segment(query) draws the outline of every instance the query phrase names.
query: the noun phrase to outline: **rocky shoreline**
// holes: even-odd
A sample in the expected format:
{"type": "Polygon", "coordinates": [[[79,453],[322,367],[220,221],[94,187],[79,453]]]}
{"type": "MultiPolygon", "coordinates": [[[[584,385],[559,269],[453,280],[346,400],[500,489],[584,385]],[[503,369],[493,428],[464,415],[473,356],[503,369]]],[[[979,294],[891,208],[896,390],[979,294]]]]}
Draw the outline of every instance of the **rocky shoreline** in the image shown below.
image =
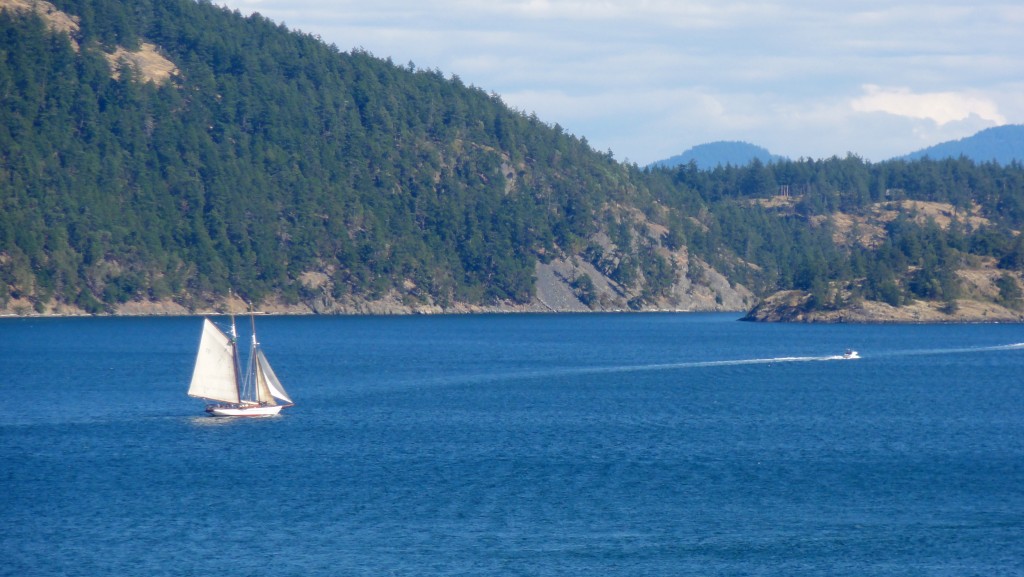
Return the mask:
{"type": "MultiPolygon", "coordinates": [[[[277,299],[270,299],[257,306],[257,314],[289,315],[426,315],[619,312],[731,312],[742,315],[745,309],[731,298],[720,304],[709,298],[682,299],[645,306],[635,310],[616,306],[591,308],[582,304],[556,275],[542,276],[537,296],[527,304],[504,303],[488,306],[459,303],[443,306],[409,302],[392,293],[377,300],[370,300],[347,297],[337,301],[327,300],[290,304],[277,299]]],[[[831,310],[808,310],[809,293],[794,290],[778,292],[762,300],[739,319],[750,322],[904,324],[924,323],[1024,323],[1024,314],[988,301],[960,299],[953,308],[946,302],[918,301],[897,308],[877,301],[861,301],[843,308],[831,310]]],[[[59,304],[37,311],[28,299],[13,299],[0,308],[0,317],[169,316],[197,316],[226,314],[230,311],[240,314],[248,310],[248,304],[237,296],[230,300],[217,300],[191,306],[169,299],[157,301],[133,301],[121,304],[108,313],[92,314],[71,305],[59,304]]]]}
{"type": "MultiPolygon", "coordinates": [[[[754,322],[795,323],[927,324],[950,323],[1024,323],[1024,314],[992,303],[972,300],[957,300],[956,311],[949,311],[947,303],[919,301],[900,307],[893,307],[885,303],[866,301],[840,309],[832,310],[808,311],[806,306],[809,295],[800,291],[783,291],[765,299],[738,320],[754,322]]],[[[648,306],[638,310],[590,310],[566,301],[551,303],[537,299],[526,305],[507,304],[487,306],[458,303],[448,307],[405,304],[396,298],[386,298],[374,301],[358,301],[350,299],[326,309],[305,304],[288,304],[276,301],[264,303],[258,307],[258,314],[287,315],[355,315],[378,316],[398,315],[521,314],[569,314],[591,312],[638,312],[642,313],[733,312],[739,315],[744,311],[725,308],[685,309],[648,306]]],[[[204,306],[191,308],[170,300],[125,303],[109,313],[94,315],[72,306],[60,305],[38,313],[26,302],[11,302],[0,310],[0,318],[7,317],[33,318],[103,316],[118,317],[195,316],[227,314],[231,309],[238,315],[247,310],[247,305],[237,297],[233,302],[219,302],[204,306]]]]}
{"type": "Polygon", "coordinates": [[[1015,323],[1024,322],[1024,313],[1006,308],[991,302],[968,299],[958,299],[955,308],[944,302],[918,300],[898,308],[878,301],[862,301],[836,310],[808,310],[809,293],[801,291],[782,291],[763,300],[740,320],[759,322],[838,323],[903,324],[924,323],[1015,323]]]}
{"type": "MultiPolygon", "coordinates": [[[[502,302],[490,306],[457,302],[441,305],[428,298],[416,298],[393,291],[373,300],[349,295],[333,299],[324,288],[314,283],[306,287],[321,294],[294,304],[272,296],[256,305],[261,314],[297,315],[379,315],[621,312],[735,312],[739,314],[749,309],[756,300],[752,293],[740,285],[731,285],[725,277],[708,268],[703,268],[702,284],[692,283],[683,270],[679,272],[677,280],[668,294],[637,309],[631,308],[630,302],[636,295],[615,283],[588,264],[558,259],[546,264],[538,263],[536,269],[536,294],[529,303],[502,302]],[[594,287],[590,304],[585,304],[572,282],[582,274],[591,277],[594,287]]],[[[248,310],[248,304],[237,296],[230,301],[219,297],[184,295],[180,298],[155,301],[140,300],[123,303],[104,313],[93,315],[73,305],[58,303],[37,310],[28,298],[12,299],[0,307],[0,316],[183,316],[224,314],[228,311],[240,313],[248,310]]]]}
{"type": "MultiPolygon", "coordinates": [[[[283,315],[368,316],[417,315],[505,314],[567,314],[613,312],[637,312],[644,313],[667,312],[734,312],[738,315],[744,311],[720,308],[699,310],[655,307],[645,307],[638,310],[618,309],[594,310],[578,307],[556,308],[547,303],[536,300],[528,304],[506,304],[487,306],[458,303],[445,307],[433,305],[407,305],[396,299],[387,298],[375,301],[349,301],[345,303],[336,303],[328,308],[298,304],[293,305],[276,302],[266,302],[257,307],[257,314],[283,315]]],[[[232,311],[236,314],[243,314],[249,308],[238,298],[236,303],[220,302],[199,307],[191,308],[170,300],[150,302],[132,302],[126,303],[107,313],[92,314],[73,306],[58,305],[37,313],[30,305],[23,303],[12,303],[0,310],[0,318],[95,317],[128,317],[189,316],[222,315],[232,311]]]]}

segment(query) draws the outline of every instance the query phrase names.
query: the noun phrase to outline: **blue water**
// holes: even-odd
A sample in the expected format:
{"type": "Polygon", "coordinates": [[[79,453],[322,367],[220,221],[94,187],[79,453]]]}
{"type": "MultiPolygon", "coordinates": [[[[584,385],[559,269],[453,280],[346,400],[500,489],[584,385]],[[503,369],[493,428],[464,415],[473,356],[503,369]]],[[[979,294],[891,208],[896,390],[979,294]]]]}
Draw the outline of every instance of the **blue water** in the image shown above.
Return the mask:
{"type": "Polygon", "coordinates": [[[297,404],[275,419],[227,420],[203,416],[203,402],[185,396],[202,322],[196,318],[1,319],[0,333],[0,575],[501,576],[683,576],[688,575],[983,576],[1024,575],[1024,337],[1022,325],[863,326],[769,325],[736,322],[736,315],[533,315],[375,318],[263,317],[256,319],[267,355],[297,404]],[[860,361],[829,360],[849,347],[861,352],[860,361]]]}

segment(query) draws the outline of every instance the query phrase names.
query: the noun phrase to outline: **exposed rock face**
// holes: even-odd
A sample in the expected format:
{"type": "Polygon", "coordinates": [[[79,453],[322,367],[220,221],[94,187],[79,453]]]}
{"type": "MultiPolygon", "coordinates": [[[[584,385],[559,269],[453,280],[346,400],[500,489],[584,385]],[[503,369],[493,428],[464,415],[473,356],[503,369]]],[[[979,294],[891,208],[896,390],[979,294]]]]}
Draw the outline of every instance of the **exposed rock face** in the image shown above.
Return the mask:
{"type": "Polygon", "coordinates": [[[955,322],[1024,322],[1024,314],[1011,310],[990,302],[962,299],[956,301],[956,307],[950,308],[945,302],[917,301],[897,308],[878,301],[863,301],[840,309],[807,311],[810,294],[802,291],[781,291],[765,299],[750,311],[742,320],[763,322],[852,323],[932,323],[955,322]]]}
{"type": "Polygon", "coordinates": [[[704,266],[701,274],[699,283],[691,282],[686,273],[681,273],[677,283],[671,293],[670,298],[675,305],[675,309],[690,311],[739,311],[748,310],[756,301],[755,295],[743,285],[733,284],[723,275],[710,267],[704,266]]]}
{"type": "Polygon", "coordinates": [[[79,46],[72,36],[80,29],[78,17],[71,16],[59,10],[50,2],[43,0],[0,0],[0,9],[18,12],[34,12],[41,17],[50,29],[68,34],[76,50],[79,46]]]}
{"type": "MultiPolygon", "coordinates": [[[[592,310],[581,301],[570,285],[571,280],[578,274],[576,268],[568,262],[559,260],[548,264],[538,263],[536,267],[536,300],[544,309],[554,312],[586,312],[592,310]]],[[[609,285],[604,286],[598,289],[601,294],[614,294],[609,285]]],[[[592,279],[596,277],[591,271],[585,270],[581,274],[588,274],[592,279]]],[[[598,274],[598,278],[604,278],[598,274]]]]}
{"type": "MultiPolygon", "coordinates": [[[[276,298],[267,299],[256,305],[259,312],[277,314],[351,314],[372,315],[435,314],[579,312],[605,312],[635,310],[639,312],[670,311],[738,311],[748,309],[755,297],[742,286],[733,286],[721,275],[709,268],[703,268],[702,284],[691,283],[683,269],[668,296],[632,309],[627,302],[637,294],[622,287],[587,263],[559,259],[547,264],[539,263],[536,267],[536,296],[528,303],[501,303],[490,305],[455,303],[445,306],[410,299],[395,291],[373,300],[348,295],[339,299],[331,298],[325,289],[316,297],[297,303],[288,303],[276,298]],[[589,306],[582,301],[572,282],[583,274],[590,277],[595,290],[589,306]]],[[[155,316],[223,313],[230,310],[240,313],[247,310],[248,304],[236,297],[231,302],[219,301],[203,305],[187,306],[171,300],[155,301],[132,301],[118,306],[108,314],[116,316],[155,316]]],[[[53,304],[37,312],[29,299],[18,299],[0,307],[0,316],[82,316],[88,313],[69,304],[53,304]]],[[[327,289],[326,276],[307,274],[301,279],[307,288],[327,289]]]]}
{"type": "MultiPolygon", "coordinates": [[[[630,301],[639,295],[639,290],[623,287],[597,270],[593,265],[579,259],[564,260],[557,259],[547,264],[539,263],[536,268],[536,293],[535,302],[545,310],[557,312],[621,311],[630,309],[630,301]],[[572,287],[572,282],[584,275],[588,276],[594,289],[588,304],[584,303],[578,291],[572,287]]],[[[644,304],[634,310],[645,311],[738,311],[747,310],[755,300],[754,295],[744,287],[731,285],[725,277],[712,269],[704,267],[700,285],[691,282],[686,273],[686,258],[676,262],[681,266],[675,282],[666,295],[644,304]]]]}
{"type": "Polygon", "coordinates": [[[161,55],[155,45],[148,43],[142,43],[138,50],[130,51],[118,46],[113,53],[105,55],[111,67],[113,77],[118,78],[123,67],[129,67],[144,81],[162,84],[168,81],[173,76],[178,75],[178,70],[174,63],[161,55]]]}
{"type": "MultiPolygon", "coordinates": [[[[118,45],[112,53],[103,53],[111,68],[112,78],[118,78],[125,67],[130,67],[144,81],[162,84],[178,73],[176,65],[159,53],[158,47],[152,44],[143,42],[137,50],[129,50],[118,45]]],[[[63,12],[51,3],[44,0],[0,0],[0,10],[9,10],[15,12],[33,12],[42,18],[49,29],[67,34],[74,50],[79,51],[81,47],[76,38],[80,29],[79,18],[63,12]]]]}

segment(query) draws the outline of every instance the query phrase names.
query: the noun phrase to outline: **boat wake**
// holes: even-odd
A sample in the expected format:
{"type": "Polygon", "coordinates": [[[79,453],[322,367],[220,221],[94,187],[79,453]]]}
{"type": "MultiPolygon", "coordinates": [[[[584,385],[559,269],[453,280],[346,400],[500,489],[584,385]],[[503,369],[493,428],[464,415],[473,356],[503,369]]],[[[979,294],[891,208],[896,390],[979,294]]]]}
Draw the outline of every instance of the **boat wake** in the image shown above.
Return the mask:
{"type": "MultiPolygon", "coordinates": [[[[630,373],[677,370],[697,368],[728,367],[750,365],[765,365],[856,360],[863,358],[855,351],[850,350],[843,354],[820,356],[792,356],[704,361],[634,365],[571,367],[516,371],[489,374],[465,375],[460,377],[443,379],[445,383],[496,381],[525,378],[537,378],[599,374],[630,373]]],[[[997,351],[1024,350],[1024,342],[1004,345],[969,348],[891,351],[869,354],[870,358],[928,355],[943,355],[997,351]]]]}
{"type": "MultiPolygon", "coordinates": [[[[667,364],[641,367],[621,368],[625,370],[651,370],[677,368],[726,366],[764,364],[799,362],[834,361],[854,360],[863,358],[855,351],[849,350],[842,355],[782,357],[730,360],[667,364]]],[[[882,357],[959,354],[1017,350],[1024,350],[1024,343],[1016,343],[1012,344],[969,348],[930,349],[902,351],[894,351],[872,354],[871,357],[882,357]]]]}
{"type": "Polygon", "coordinates": [[[779,363],[817,362],[828,361],[846,360],[850,358],[843,355],[830,355],[828,356],[800,356],[740,359],[709,361],[695,361],[691,362],[628,366],[583,368],[579,371],[589,373],[600,372],[605,373],[622,372],[666,370],[688,368],[697,368],[727,366],[758,365],[769,365],[779,363]]]}
{"type": "Polygon", "coordinates": [[[1024,349],[1024,343],[1013,343],[1015,344],[998,345],[979,347],[968,347],[937,349],[926,349],[882,352],[871,356],[884,357],[915,356],[944,355],[957,354],[978,353],[1000,351],[1020,350],[1024,349]]]}
{"type": "Polygon", "coordinates": [[[748,365],[768,365],[786,363],[815,362],[843,360],[848,359],[843,355],[832,355],[828,356],[802,356],[700,361],[639,365],[598,366],[580,367],[553,368],[546,370],[529,370],[487,375],[468,376],[456,381],[480,381],[567,376],[664,371],[699,368],[737,366],[748,365]]]}
{"type": "Polygon", "coordinates": [[[1024,343],[1014,343],[1016,344],[1005,345],[990,347],[989,350],[1015,350],[1024,349],[1024,343]]]}

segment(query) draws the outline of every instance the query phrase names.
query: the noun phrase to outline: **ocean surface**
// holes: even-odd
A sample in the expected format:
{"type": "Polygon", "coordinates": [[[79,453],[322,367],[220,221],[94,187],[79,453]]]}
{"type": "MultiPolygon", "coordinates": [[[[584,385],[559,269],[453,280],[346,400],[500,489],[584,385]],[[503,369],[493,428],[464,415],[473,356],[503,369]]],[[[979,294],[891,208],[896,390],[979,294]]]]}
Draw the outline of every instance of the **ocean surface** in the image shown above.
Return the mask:
{"type": "MultiPolygon", "coordinates": [[[[201,318],[0,319],[0,575],[479,576],[979,576],[1024,575],[1024,325],[791,325],[742,323],[730,314],[598,314],[401,317],[256,317],[263,350],[297,404],[273,419],[221,419],[204,416],[204,402],[186,396],[201,329],[201,318]],[[858,360],[837,360],[846,347],[861,352],[858,360]]],[[[249,319],[238,320],[244,343],[249,319]]]]}

